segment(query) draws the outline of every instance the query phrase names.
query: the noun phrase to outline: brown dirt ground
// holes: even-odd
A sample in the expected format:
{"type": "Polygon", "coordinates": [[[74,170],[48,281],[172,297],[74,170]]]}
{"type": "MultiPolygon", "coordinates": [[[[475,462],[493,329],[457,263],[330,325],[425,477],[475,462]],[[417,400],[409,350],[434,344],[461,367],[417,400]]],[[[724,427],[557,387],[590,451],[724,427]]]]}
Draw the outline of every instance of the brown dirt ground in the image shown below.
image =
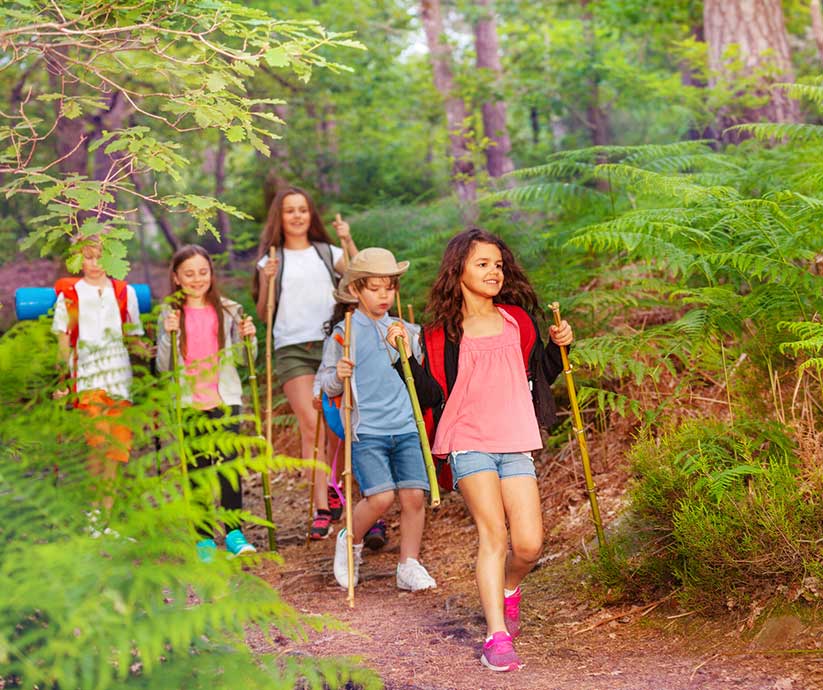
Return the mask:
{"type": "MultiPolygon", "coordinates": [[[[307,486],[297,475],[281,474],[273,480],[282,567],[266,561],[256,573],[281,591],[285,599],[304,614],[328,614],[349,625],[350,631],[325,630],[299,642],[278,638],[276,649],[257,632],[249,631],[249,644],[258,651],[326,656],[339,655],[360,657],[363,663],[378,672],[389,690],[484,690],[508,688],[574,690],[727,690],[810,690],[823,687],[823,626],[793,619],[784,626],[757,634],[764,620],[706,619],[679,607],[673,598],[641,605],[599,606],[585,595],[580,577],[567,563],[592,547],[593,532],[576,450],[567,445],[558,451],[544,452],[537,462],[543,500],[546,541],[540,566],[524,580],[524,631],[516,646],[527,667],[513,674],[494,674],[479,665],[484,625],[473,575],[477,534],[458,494],[447,494],[439,508],[430,511],[421,559],[438,582],[436,591],[414,594],[397,591],[394,580],[399,538],[396,508],[388,516],[390,543],[379,553],[366,552],[353,610],[348,607],[345,592],[336,585],[331,570],[333,539],[304,546],[307,517],[307,486]]],[[[604,520],[609,523],[621,509],[628,477],[621,458],[630,437],[629,428],[616,435],[612,427],[608,447],[597,433],[591,433],[591,456],[604,520]]],[[[297,449],[293,432],[281,434],[279,446],[289,453],[297,449]]],[[[259,489],[253,480],[246,489],[250,507],[259,501],[259,489]]],[[[252,537],[260,548],[266,543],[263,530],[251,530],[252,537]]]]}

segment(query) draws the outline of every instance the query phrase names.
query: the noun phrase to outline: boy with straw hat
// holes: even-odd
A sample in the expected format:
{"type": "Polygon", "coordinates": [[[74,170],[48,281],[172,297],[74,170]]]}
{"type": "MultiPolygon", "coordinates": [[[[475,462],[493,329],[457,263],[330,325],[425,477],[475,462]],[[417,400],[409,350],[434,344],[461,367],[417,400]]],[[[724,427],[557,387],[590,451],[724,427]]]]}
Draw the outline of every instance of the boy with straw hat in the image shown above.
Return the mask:
{"type": "MultiPolygon", "coordinates": [[[[391,251],[375,247],[364,249],[352,258],[335,293],[337,306],[330,325],[335,324],[325,342],[322,361],[315,383],[330,397],[341,395],[346,377],[352,378],[352,468],[363,498],[354,506],[352,525],[354,549],[354,584],[357,584],[364,536],[368,530],[393,504],[396,491],[400,506],[400,555],[396,577],[398,589],[419,591],[436,587],[436,583],[418,560],[425,520],[426,493],[429,485],[410,400],[403,382],[394,370],[398,354],[386,343],[386,332],[394,320],[387,314],[395,299],[399,277],[408,270],[409,261],[397,262],[391,251]],[[343,357],[343,314],[355,305],[351,331],[351,358],[343,357]]],[[[334,576],[341,587],[348,587],[346,532],[345,528],[337,534],[334,562],[334,576]]],[[[422,361],[419,338],[412,337],[412,356],[422,361]]],[[[405,327],[413,336],[419,333],[419,327],[405,322],[405,327]]]]}

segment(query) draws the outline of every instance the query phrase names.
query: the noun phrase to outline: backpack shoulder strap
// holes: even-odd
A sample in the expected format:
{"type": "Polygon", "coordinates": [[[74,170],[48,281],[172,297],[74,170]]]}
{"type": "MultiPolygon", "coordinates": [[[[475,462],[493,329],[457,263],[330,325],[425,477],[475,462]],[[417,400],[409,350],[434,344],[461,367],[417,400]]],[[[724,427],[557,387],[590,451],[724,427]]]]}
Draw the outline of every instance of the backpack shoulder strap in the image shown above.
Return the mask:
{"type": "Polygon", "coordinates": [[[326,268],[332,281],[333,286],[336,288],[338,284],[339,280],[335,272],[331,245],[324,242],[314,242],[313,240],[312,245],[326,268]]]}
{"type": "Polygon", "coordinates": [[[128,320],[128,285],[125,281],[114,279],[112,279],[112,283],[114,291],[115,298],[117,302],[121,318],[121,321],[124,328],[128,320]]]}
{"type": "Polygon", "coordinates": [[[67,331],[72,349],[76,346],[79,334],[79,302],[75,284],[81,279],[78,276],[59,278],[54,285],[54,289],[57,296],[63,294],[68,316],[68,329],[67,331]]]}
{"type": "Polygon", "coordinates": [[[534,322],[531,316],[521,307],[514,305],[497,305],[508,314],[514,318],[518,325],[520,334],[520,341],[521,351],[525,367],[528,373],[530,355],[535,345],[537,338],[537,330],[534,322]]]}

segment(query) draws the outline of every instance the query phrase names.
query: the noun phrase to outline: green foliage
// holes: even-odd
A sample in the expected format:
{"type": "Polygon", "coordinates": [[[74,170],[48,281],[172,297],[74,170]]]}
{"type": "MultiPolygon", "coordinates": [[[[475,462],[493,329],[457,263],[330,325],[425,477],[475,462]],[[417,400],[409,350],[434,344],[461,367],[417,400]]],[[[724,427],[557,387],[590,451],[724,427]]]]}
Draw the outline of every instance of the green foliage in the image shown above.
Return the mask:
{"type": "Polygon", "coordinates": [[[0,76],[17,85],[10,111],[0,118],[0,172],[4,177],[0,191],[7,199],[20,195],[35,199],[44,209],[29,225],[27,245],[40,244],[44,255],[53,251],[59,239],[78,236],[85,219],[92,217],[122,231],[119,237],[106,230],[103,238],[114,247],[103,255],[102,262],[108,272],[120,278],[127,270],[122,240],[131,236],[137,198],[168,212],[186,213],[196,219],[198,232],[217,232],[212,221],[217,210],[245,218],[243,213],[224,202],[185,190],[178,194],[138,193],[136,178],[166,176],[178,183],[190,162],[175,139],[180,135],[218,130],[233,144],[247,142],[255,151],[268,156],[272,127],[283,122],[270,110],[282,100],[248,96],[248,85],[259,69],[284,70],[305,83],[317,67],[339,72],[345,68],[325,56],[327,48],[363,48],[348,35],[328,32],[316,21],[273,18],[267,12],[220,0],[195,0],[169,4],[154,0],[133,5],[113,5],[109,2],[71,0],[58,6],[48,2],[13,0],[0,7],[0,76]]]}
{"type": "Polygon", "coordinates": [[[673,587],[680,590],[679,596],[690,605],[719,610],[730,600],[741,601],[774,592],[775,588],[801,583],[809,568],[818,560],[817,535],[823,510],[817,496],[809,490],[793,458],[793,445],[779,425],[744,418],[731,425],[708,419],[693,420],[656,439],[648,434],[642,435],[631,451],[630,459],[635,480],[632,490],[631,517],[625,521],[625,529],[615,535],[610,547],[592,567],[601,584],[612,588],[612,595],[647,598],[673,587]]]}
{"type": "Polygon", "coordinates": [[[217,510],[214,506],[219,474],[235,484],[252,473],[290,467],[295,463],[271,454],[255,433],[232,433],[227,425],[249,418],[207,421],[193,417],[185,422],[186,455],[237,453],[237,458],[192,473],[191,501],[185,499],[171,409],[176,389],[167,376],[157,379],[138,367],[134,406],[125,411],[123,420],[134,432],[132,457],[112,483],[88,474],[86,436],[94,425],[83,413],[50,398],[56,383],[54,343],[45,322],[18,325],[0,339],[0,567],[0,585],[5,593],[0,609],[0,676],[8,686],[63,688],[249,688],[340,687],[350,680],[370,689],[381,686],[376,676],[351,662],[289,655],[278,650],[284,638],[304,640],[311,631],[341,625],[328,618],[299,615],[274,590],[245,567],[278,555],[262,553],[242,564],[219,551],[213,563],[202,564],[195,553],[195,529],[266,522],[248,513],[217,510]],[[248,629],[258,628],[275,653],[253,654],[245,640],[248,629]],[[102,496],[114,496],[114,507],[110,515],[99,504],[102,496]]]}

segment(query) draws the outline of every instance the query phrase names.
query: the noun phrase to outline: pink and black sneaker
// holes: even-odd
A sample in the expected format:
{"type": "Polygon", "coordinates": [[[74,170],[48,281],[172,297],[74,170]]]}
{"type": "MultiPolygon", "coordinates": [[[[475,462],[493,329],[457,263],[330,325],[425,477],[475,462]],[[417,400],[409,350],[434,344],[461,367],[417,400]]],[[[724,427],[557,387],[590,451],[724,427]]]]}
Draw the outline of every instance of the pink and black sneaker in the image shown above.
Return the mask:
{"type": "Polygon", "coordinates": [[[504,622],[509,633],[514,640],[520,633],[520,611],[521,591],[519,585],[512,595],[504,598],[504,622]]]}
{"type": "Polygon", "coordinates": [[[517,670],[523,667],[523,665],[516,653],[513,646],[511,635],[504,631],[499,631],[494,633],[490,639],[485,642],[481,658],[481,663],[486,667],[493,671],[504,672],[517,670]]]}
{"type": "Polygon", "coordinates": [[[328,503],[332,521],[336,522],[340,520],[343,512],[343,504],[339,495],[333,486],[329,485],[327,490],[328,494],[328,503]]]}
{"type": "Polygon", "coordinates": [[[322,540],[327,538],[332,532],[332,517],[330,511],[322,509],[318,509],[313,520],[310,532],[310,538],[313,540],[322,540]]]}

